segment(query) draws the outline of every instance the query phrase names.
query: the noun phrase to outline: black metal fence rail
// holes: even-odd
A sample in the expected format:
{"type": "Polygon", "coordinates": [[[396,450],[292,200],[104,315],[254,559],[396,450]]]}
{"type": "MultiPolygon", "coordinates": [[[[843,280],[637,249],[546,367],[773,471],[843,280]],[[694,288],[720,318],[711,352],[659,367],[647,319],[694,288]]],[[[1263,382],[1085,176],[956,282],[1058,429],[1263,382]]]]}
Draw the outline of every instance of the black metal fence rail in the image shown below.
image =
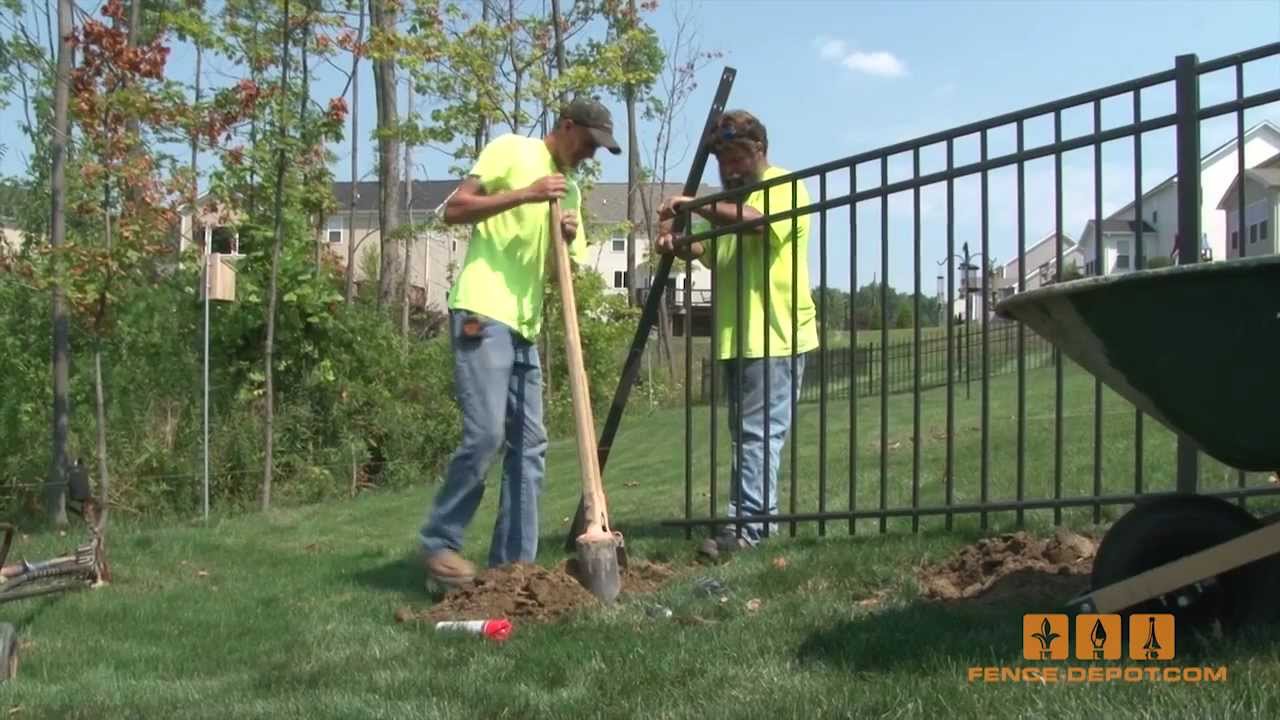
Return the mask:
{"type": "MultiPolygon", "coordinates": [[[[849,287],[859,288],[859,257],[868,242],[878,244],[881,278],[889,278],[891,250],[913,258],[915,302],[911,343],[890,343],[886,282],[879,285],[880,342],[860,343],[855,333],[847,352],[816,352],[806,359],[813,384],[789,388],[791,418],[799,402],[816,400],[820,407],[817,433],[791,426],[776,492],[765,485],[764,508],[786,498],[777,512],[736,513],[730,522],[788,523],[793,536],[799,522],[815,521],[821,535],[831,520],[848,521],[848,533],[856,532],[855,518],[877,518],[883,533],[889,517],[910,516],[917,531],[921,516],[945,514],[948,529],[957,513],[978,513],[985,529],[990,511],[1014,511],[1021,526],[1026,511],[1051,508],[1056,525],[1067,507],[1091,507],[1098,522],[1104,504],[1145,494],[1144,418],[1135,409],[1131,425],[1135,455],[1132,475],[1105,488],[1102,475],[1104,429],[1103,386],[1093,378],[1092,493],[1086,498],[1064,496],[1064,364],[1059,350],[1048,351],[1055,369],[1052,466],[1032,468],[1036,478],[1052,477],[1050,497],[1028,497],[1026,377],[1044,349],[1021,325],[1006,329],[987,322],[968,334],[948,316],[945,336],[936,347],[922,339],[919,300],[922,295],[921,192],[927,187],[946,184],[946,257],[957,258],[955,182],[971,176],[981,181],[980,232],[973,235],[983,266],[991,259],[989,174],[1003,168],[1016,168],[1017,266],[1025,269],[1028,225],[1026,164],[1051,158],[1053,167],[1054,280],[1062,281],[1064,246],[1063,157],[1072,151],[1093,150],[1093,226],[1102,227],[1102,146],[1119,140],[1132,144],[1134,217],[1143,218],[1143,135],[1171,128],[1176,137],[1177,262],[1200,262],[1201,219],[1200,122],[1235,112],[1237,148],[1244,145],[1244,110],[1280,101],[1280,79],[1267,67],[1259,74],[1269,89],[1245,96],[1243,80],[1248,63],[1280,56],[1280,42],[1204,63],[1192,55],[1178,56],[1172,69],[822,164],[784,176],[702,197],[683,207],[675,226],[683,248],[701,242],[711,256],[734,239],[732,259],[713,268],[711,315],[713,326],[723,317],[739,317],[758,304],[769,309],[772,283],[762,283],[763,300],[741,293],[746,279],[765,274],[782,252],[791,253],[792,288],[789,348],[795,346],[797,331],[798,268],[805,262],[794,243],[759,242],[766,225],[771,237],[793,234],[804,217],[810,220],[811,243],[820,253],[815,287],[829,288],[829,212],[847,207],[849,287]],[[991,378],[1011,356],[1017,379],[1016,454],[998,462],[1014,464],[1016,480],[1013,500],[991,500],[991,378]],[[859,482],[869,474],[854,451],[839,477],[829,476],[828,417],[848,410],[848,448],[865,448],[867,429],[859,426],[860,397],[879,394],[879,427],[870,429],[878,441],[878,501],[874,507],[859,506],[859,482]],[[937,372],[947,390],[943,505],[921,505],[921,395],[937,372]],[[977,502],[956,503],[956,391],[966,367],[981,399],[977,466],[977,502]],[[889,393],[908,389],[912,393],[910,505],[889,506],[889,393]],[[912,243],[890,246],[889,197],[908,192],[913,202],[912,243]],[[1226,70],[1236,72],[1236,99],[1209,106],[1200,105],[1200,76],[1226,70]],[[1172,84],[1175,112],[1147,118],[1142,111],[1142,92],[1172,84]],[[1080,108],[1092,113],[1092,130],[1064,138],[1063,113],[1080,108]],[[736,216],[707,231],[685,233],[693,214],[712,215],[727,207],[736,216]],[[1132,121],[1103,129],[1102,106],[1115,99],[1132,109],[1132,121]],[[1053,141],[1032,146],[1026,142],[1026,124],[1039,119],[1052,121],[1053,141]],[[797,474],[797,447],[817,450],[816,477],[797,474]],[[991,154],[988,137],[998,130],[1016,136],[1015,151],[991,154]],[[957,165],[956,142],[977,136],[979,159],[957,165]],[[946,153],[944,169],[921,171],[921,151],[935,147],[946,153]],[[880,221],[872,228],[859,225],[858,204],[878,204],[880,221]],[[911,160],[910,177],[890,182],[889,161],[899,156],[911,160]],[[816,483],[816,507],[799,507],[799,483],[816,483]],[[844,507],[831,507],[829,489],[847,484],[844,507]],[[743,256],[750,252],[762,252],[755,274],[743,256]],[[848,192],[831,193],[832,177],[847,181],[848,192]],[[974,358],[956,340],[965,336],[978,347],[974,358]],[[868,165],[880,180],[868,183],[857,170],[868,165]],[[763,193],[763,207],[744,205],[752,193],[763,193]],[[808,180],[818,187],[816,196],[801,202],[808,180]],[[719,289],[727,282],[740,290],[733,297],[719,289]]],[[[719,432],[731,431],[720,411],[719,363],[710,363],[700,384],[694,373],[691,326],[685,325],[685,516],[668,522],[685,528],[726,522],[717,481],[723,458],[717,456],[719,432]],[[694,508],[694,405],[705,401],[710,416],[707,455],[697,464],[710,466],[705,508],[694,508]],[[696,400],[691,389],[696,385],[705,391],[696,400]]],[[[1178,492],[1199,490],[1199,454],[1179,440],[1176,455],[1178,492]]],[[[844,318],[832,317],[823,293],[816,295],[820,347],[829,348],[828,327],[853,326],[856,296],[844,318]]],[[[954,262],[946,263],[947,308],[958,293],[954,262]]],[[[1133,256],[1140,271],[1145,257],[1142,222],[1138,222],[1133,256]]],[[[641,327],[651,326],[657,307],[650,296],[641,327]]],[[[1255,495],[1242,472],[1234,496],[1255,495]]],[[[982,272],[981,297],[992,298],[990,273],[982,272]]],[[[764,334],[764,356],[777,355],[776,341],[764,334]]],[[[616,406],[604,438],[611,441],[621,407],[616,406]]],[[[625,374],[617,397],[625,399],[633,374],[625,374]]],[[[802,358],[793,351],[780,354],[795,369],[802,358]]],[[[773,459],[763,452],[763,476],[771,476],[773,459]]],[[[710,357],[720,357],[716,332],[711,333],[710,357]]],[[[771,396],[771,373],[763,374],[764,396],[771,396]]],[[[771,436],[770,413],[763,413],[764,437],[771,436]]],[[[738,442],[734,467],[742,467],[744,447],[738,442]]],[[[709,119],[704,139],[720,132],[709,119]]],[[[1025,272],[1017,280],[1017,291],[1027,291],[1025,272]]],[[[739,335],[735,354],[744,356],[744,339],[739,335]]],[[[1047,225],[1048,217],[1035,217],[1033,225],[1047,225]]],[[[1105,272],[1101,262],[1092,264],[1094,273],[1105,272]]]]}
{"type": "MultiPolygon", "coordinates": [[[[969,389],[975,380],[980,381],[983,365],[980,330],[955,334],[955,341],[949,344],[945,336],[930,337],[922,339],[919,353],[921,390],[929,390],[948,385],[948,379],[969,389]]],[[[835,398],[847,398],[851,387],[862,397],[875,395],[880,389],[880,350],[876,343],[854,346],[821,349],[807,352],[807,367],[816,367],[824,364],[827,369],[825,387],[828,400],[835,398]]],[[[1020,324],[1002,322],[994,323],[989,336],[989,347],[993,356],[989,363],[991,378],[1006,375],[1022,370],[1050,367],[1055,361],[1054,345],[1034,333],[1023,337],[1022,354],[1018,353],[1020,324]]],[[[915,388],[916,344],[910,341],[899,341],[888,345],[886,373],[890,395],[913,392],[915,388]]],[[[806,373],[803,379],[797,402],[804,404],[821,401],[823,381],[819,373],[806,373]]],[[[703,406],[712,400],[711,385],[714,369],[706,357],[700,359],[701,378],[696,403],[703,406]]],[[[717,402],[725,404],[725,389],[721,381],[717,402]]]]}

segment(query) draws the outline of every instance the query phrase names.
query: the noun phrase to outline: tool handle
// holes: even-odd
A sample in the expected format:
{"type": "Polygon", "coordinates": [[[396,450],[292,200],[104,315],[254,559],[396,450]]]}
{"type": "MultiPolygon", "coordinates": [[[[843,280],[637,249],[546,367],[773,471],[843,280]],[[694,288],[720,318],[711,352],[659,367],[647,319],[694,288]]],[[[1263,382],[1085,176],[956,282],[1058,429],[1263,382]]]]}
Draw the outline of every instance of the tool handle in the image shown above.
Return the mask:
{"type": "Polygon", "coordinates": [[[587,522],[584,535],[590,536],[609,533],[606,503],[601,482],[594,425],[589,394],[589,388],[582,355],[580,334],[568,247],[563,238],[561,227],[561,213],[559,201],[553,198],[550,202],[551,241],[563,307],[566,353],[574,414],[587,522]]]}

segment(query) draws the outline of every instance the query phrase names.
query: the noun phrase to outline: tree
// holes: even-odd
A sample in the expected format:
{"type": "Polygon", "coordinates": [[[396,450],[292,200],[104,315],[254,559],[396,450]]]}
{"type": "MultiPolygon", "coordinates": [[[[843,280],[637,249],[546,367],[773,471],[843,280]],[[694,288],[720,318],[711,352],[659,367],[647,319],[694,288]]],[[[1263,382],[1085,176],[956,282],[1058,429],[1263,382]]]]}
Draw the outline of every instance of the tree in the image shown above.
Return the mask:
{"type": "MultiPolygon", "coordinates": [[[[53,153],[51,173],[51,220],[49,240],[56,276],[59,270],[58,253],[66,244],[66,170],[67,148],[70,133],[69,101],[72,66],[72,38],[73,28],[71,0],[57,0],[58,45],[52,145],[53,153]]],[[[52,285],[53,347],[53,435],[52,466],[46,487],[46,512],[56,525],[67,524],[65,500],[68,474],[67,441],[68,418],[69,326],[66,298],[61,284],[56,282],[52,285]]]]}
{"type": "Polygon", "coordinates": [[[395,232],[400,224],[398,208],[399,152],[401,134],[397,119],[396,96],[397,57],[403,48],[395,27],[400,3],[396,0],[369,0],[372,31],[368,47],[373,63],[377,121],[379,195],[379,228],[381,235],[381,263],[379,277],[378,306],[389,306],[392,301],[396,274],[395,232]]]}

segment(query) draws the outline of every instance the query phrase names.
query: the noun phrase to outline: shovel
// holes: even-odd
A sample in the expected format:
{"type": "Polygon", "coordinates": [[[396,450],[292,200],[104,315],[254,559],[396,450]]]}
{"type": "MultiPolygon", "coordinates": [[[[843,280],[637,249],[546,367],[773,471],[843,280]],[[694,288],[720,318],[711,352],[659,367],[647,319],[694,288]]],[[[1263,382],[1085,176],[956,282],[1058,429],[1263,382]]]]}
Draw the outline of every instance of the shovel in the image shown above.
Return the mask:
{"type": "Polygon", "coordinates": [[[576,538],[578,580],[595,596],[607,605],[613,603],[619,593],[621,584],[618,556],[623,537],[610,529],[605,495],[602,486],[588,384],[583,361],[569,254],[561,233],[561,213],[559,201],[554,199],[550,203],[551,241],[562,302],[565,327],[566,354],[574,415],[584,503],[585,531],[576,538]]]}

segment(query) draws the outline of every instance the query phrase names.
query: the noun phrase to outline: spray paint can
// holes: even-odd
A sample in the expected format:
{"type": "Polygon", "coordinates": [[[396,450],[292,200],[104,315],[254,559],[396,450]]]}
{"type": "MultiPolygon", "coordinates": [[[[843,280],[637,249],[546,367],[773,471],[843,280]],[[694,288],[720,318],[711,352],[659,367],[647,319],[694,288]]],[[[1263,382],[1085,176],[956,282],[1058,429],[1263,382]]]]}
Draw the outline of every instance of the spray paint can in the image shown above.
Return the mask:
{"type": "Polygon", "coordinates": [[[437,622],[435,628],[437,632],[459,632],[469,634],[481,635],[494,641],[504,641],[509,637],[514,628],[513,624],[507,619],[486,619],[484,620],[450,621],[437,622]]]}

